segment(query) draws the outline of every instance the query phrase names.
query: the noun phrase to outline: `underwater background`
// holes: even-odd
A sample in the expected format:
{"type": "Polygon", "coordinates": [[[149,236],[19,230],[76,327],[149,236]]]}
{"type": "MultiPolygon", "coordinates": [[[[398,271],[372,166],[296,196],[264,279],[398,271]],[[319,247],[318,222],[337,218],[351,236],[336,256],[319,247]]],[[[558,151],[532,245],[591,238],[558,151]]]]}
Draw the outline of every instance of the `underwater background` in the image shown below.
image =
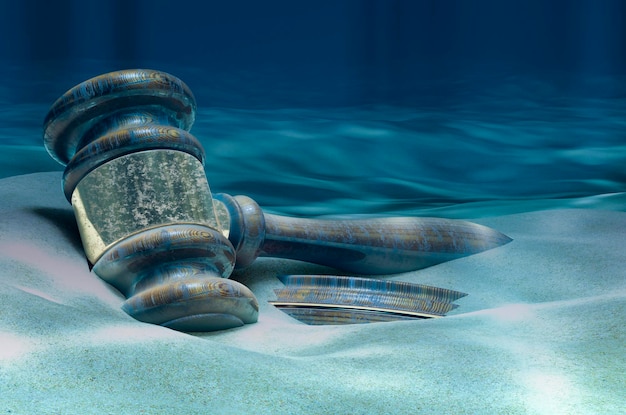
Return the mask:
{"type": "Polygon", "coordinates": [[[206,172],[212,191],[249,195],[267,210],[296,215],[319,215],[412,213],[454,204],[500,200],[515,203],[586,196],[595,197],[626,191],[626,2],[615,0],[442,0],[188,1],[147,0],[73,1],[0,0],[0,177],[63,169],[46,152],[42,143],[42,121],[53,102],[69,88],[93,76],[119,69],[144,68],[163,70],[183,79],[194,93],[199,107],[192,133],[202,142],[207,155],[206,172]]]}

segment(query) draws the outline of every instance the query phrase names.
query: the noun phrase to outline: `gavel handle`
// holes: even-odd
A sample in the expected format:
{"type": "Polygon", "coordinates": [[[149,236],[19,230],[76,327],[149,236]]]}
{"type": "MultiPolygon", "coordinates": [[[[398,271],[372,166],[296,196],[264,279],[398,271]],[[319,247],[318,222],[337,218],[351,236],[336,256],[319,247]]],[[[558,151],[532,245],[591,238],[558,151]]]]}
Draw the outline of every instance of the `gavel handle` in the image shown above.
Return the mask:
{"type": "Polygon", "coordinates": [[[472,222],[450,219],[415,217],[400,217],[365,219],[344,219],[334,220],[293,218],[264,213],[253,200],[244,196],[237,196],[229,200],[237,205],[239,214],[234,215],[231,208],[231,242],[237,249],[237,267],[246,266],[258,256],[277,257],[305,261],[336,268],[343,271],[359,274],[387,274],[411,271],[477,253],[503,245],[511,241],[509,237],[493,229],[472,222]],[[245,233],[251,230],[252,238],[245,233]]]}
{"type": "Polygon", "coordinates": [[[508,243],[511,239],[499,232],[481,225],[464,221],[434,218],[397,217],[390,218],[334,220],[302,219],[265,214],[265,239],[261,249],[261,255],[265,256],[295,259],[324,265],[358,274],[381,274],[405,272],[418,269],[481,252],[508,243]]]}

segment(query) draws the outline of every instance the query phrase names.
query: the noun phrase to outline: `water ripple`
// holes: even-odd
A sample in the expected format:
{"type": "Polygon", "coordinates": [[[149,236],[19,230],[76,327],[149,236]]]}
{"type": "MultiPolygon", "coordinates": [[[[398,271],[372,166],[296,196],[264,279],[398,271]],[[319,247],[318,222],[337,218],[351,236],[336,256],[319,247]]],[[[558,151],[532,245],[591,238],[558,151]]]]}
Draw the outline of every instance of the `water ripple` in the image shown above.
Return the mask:
{"type": "Polygon", "coordinates": [[[524,113],[518,110],[483,113],[468,106],[451,111],[422,110],[409,107],[357,107],[333,109],[234,110],[226,109],[202,109],[193,131],[203,142],[209,155],[207,173],[213,187],[229,192],[254,194],[263,204],[285,207],[285,198],[295,206],[328,204],[337,209],[354,209],[352,202],[366,210],[373,206],[432,206],[444,203],[462,203],[493,199],[536,198],[558,198],[626,191],[624,116],[626,112],[626,102],[621,100],[570,102],[566,108],[510,104],[504,108],[525,108],[524,113]],[[595,112],[595,117],[579,115],[595,112]],[[601,117],[597,115],[599,107],[603,108],[601,117]]]}
{"type": "MultiPolygon", "coordinates": [[[[432,209],[451,204],[480,202],[495,199],[510,200],[581,197],[626,191],[626,97],[623,78],[592,84],[583,94],[563,94],[551,84],[515,79],[496,88],[474,88],[459,81],[457,95],[442,105],[428,105],[429,97],[422,97],[421,104],[306,107],[206,107],[200,98],[196,124],[191,129],[207,150],[206,173],[213,191],[250,195],[268,209],[294,214],[364,214],[388,211],[432,209]]],[[[18,102],[9,91],[0,102],[0,177],[63,168],[49,159],[42,146],[41,124],[49,104],[18,102]]]]}

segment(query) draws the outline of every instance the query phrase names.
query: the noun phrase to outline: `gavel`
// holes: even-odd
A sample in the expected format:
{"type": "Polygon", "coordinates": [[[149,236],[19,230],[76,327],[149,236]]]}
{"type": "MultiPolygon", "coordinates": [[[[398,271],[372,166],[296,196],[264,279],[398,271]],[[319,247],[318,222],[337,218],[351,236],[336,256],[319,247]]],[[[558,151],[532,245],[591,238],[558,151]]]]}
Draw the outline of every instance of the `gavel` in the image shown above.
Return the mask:
{"type": "Polygon", "coordinates": [[[311,262],[362,275],[389,274],[410,271],[484,251],[508,243],[511,239],[496,230],[467,221],[436,218],[410,217],[329,220],[286,217],[264,212],[255,201],[246,196],[212,195],[204,169],[205,152],[201,144],[189,131],[195,119],[196,101],[188,86],[178,78],[160,71],[135,69],[113,72],[92,78],[70,89],[53,104],[44,121],[44,145],[50,156],[65,166],[62,182],[63,192],[73,208],[85,254],[95,274],[118,289],[127,298],[122,307],[134,319],[183,331],[211,331],[237,327],[258,321],[259,304],[252,291],[242,284],[228,278],[235,268],[246,268],[259,256],[279,257],[311,262]]]}

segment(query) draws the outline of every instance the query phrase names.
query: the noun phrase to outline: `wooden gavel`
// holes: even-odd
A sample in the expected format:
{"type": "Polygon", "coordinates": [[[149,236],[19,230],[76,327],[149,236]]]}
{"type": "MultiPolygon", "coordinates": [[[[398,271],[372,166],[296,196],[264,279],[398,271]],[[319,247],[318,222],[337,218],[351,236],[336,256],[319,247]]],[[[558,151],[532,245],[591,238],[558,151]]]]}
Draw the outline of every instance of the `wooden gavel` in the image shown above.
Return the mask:
{"type": "Polygon", "coordinates": [[[125,70],[94,77],[72,88],[53,104],[44,122],[44,144],[50,155],[64,166],[63,190],[74,211],[86,256],[97,275],[117,288],[128,298],[122,308],[135,319],[185,331],[210,331],[240,326],[258,320],[258,303],[253,293],[241,283],[228,279],[234,269],[248,266],[259,256],[280,257],[312,262],[359,274],[387,274],[413,270],[473,254],[505,244],[511,239],[493,229],[466,221],[418,217],[334,220],[293,218],[264,213],[254,201],[246,196],[212,195],[204,171],[204,151],[199,141],[188,132],[195,119],[196,102],[188,86],[172,75],[152,70],[125,70]]]}

